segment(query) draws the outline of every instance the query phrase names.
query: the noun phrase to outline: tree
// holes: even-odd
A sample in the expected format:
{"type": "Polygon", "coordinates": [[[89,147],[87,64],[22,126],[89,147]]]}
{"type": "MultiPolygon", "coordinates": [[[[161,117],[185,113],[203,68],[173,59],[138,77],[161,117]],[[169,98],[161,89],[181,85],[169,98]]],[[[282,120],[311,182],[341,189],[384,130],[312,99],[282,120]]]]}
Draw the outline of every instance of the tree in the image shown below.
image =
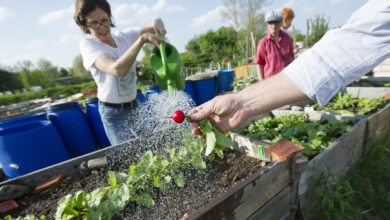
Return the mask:
{"type": "Polygon", "coordinates": [[[234,28],[230,27],[221,27],[216,31],[209,30],[204,34],[197,36],[189,41],[185,47],[186,48],[186,52],[182,54],[182,63],[184,67],[189,68],[198,68],[202,65],[208,64],[212,61],[220,62],[224,59],[232,60],[235,54],[240,54],[240,48],[237,41],[237,33],[234,28]]]}
{"type": "Polygon", "coordinates": [[[1,69],[0,70],[0,91],[9,91],[21,89],[23,88],[23,85],[19,76],[19,74],[14,73],[1,69]]]}
{"type": "Polygon", "coordinates": [[[46,73],[49,78],[52,85],[56,82],[60,75],[60,74],[57,67],[53,66],[50,61],[46,60],[42,58],[40,58],[37,63],[38,69],[39,69],[46,73]]]}
{"type": "Polygon", "coordinates": [[[322,38],[329,29],[329,22],[330,18],[326,19],[325,18],[323,14],[321,15],[315,15],[315,17],[310,19],[311,33],[309,37],[309,46],[312,46],[322,38]]]}
{"type": "Polygon", "coordinates": [[[266,32],[266,24],[264,21],[264,16],[261,12],[261,8],[266,0],[223,0],[225,8],[222,12],[222,16],[229,22],[239,35],[237,35],[237,39],[239,43],[241,50],[241,54],[244,55],[246,50],[244,46],[246,42],[246,38],[250,36],[251,31],[254,35],[254,36],[259,38],[263,36],[266,32]]]}
{"type": "Polygon", "coordinates": [[[90,72],[84,68],[83,64],[83,60],[81,54],[79,54],[79,55],[75,57],[73,61],[73,65],[70,72],[71,72],[71,75],[75,76],[73,77],[78,77],[86,79],[92,79],[92,76],[90,72]]]}
{"type": "Polygon", "coordinates": [[[137,72],[137,76],[139,81],[144,82],[149,81],[153,81],[154,79],[154,72],[151,65],[150,60],[150,58],[154,45],[150,44],[144,44],[143,48],[142,49],[144,53],[144,58],[143,56],[142,60],[137,63],[137,66],[142,66],[142,69],[138,71],[137,72]]]}
{"type": "Polygon", "coordinates": [[[51,82],[49,77],[48,76],[44,71],[37,69],[30,71],[26,69],[25,69],[20,72],[20,74],[21,80],[23,84],[24,87],[28,89],[33,86],[40,86],[43,88],[47,88],[51,86],[51,82]]]}

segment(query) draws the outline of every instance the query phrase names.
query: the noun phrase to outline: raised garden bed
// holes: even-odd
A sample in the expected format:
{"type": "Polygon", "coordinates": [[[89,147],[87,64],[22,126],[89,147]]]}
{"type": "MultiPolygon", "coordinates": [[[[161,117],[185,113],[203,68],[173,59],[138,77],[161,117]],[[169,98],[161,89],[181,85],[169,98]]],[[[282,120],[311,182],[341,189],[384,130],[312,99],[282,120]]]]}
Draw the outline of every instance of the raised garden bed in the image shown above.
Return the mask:
{"type": "MultiPolygon", "coordinates": [[[[237,151],[226,149],[224,153],[224,159],[217,158],[207,164],[206,169],[189,169],[182,172],[187,180],[183,188],[171,184],[171,188],[165,191],[154,189],[151,198],[155,201],[155,206],[147,207],[131,201],[121,213],[116,215],[112,219],[179,219],[183,216],[188,216],[189,219],[218,219],[234,217],[238,219],[245,219],[257,211],[290,182],[293,177],[291,170],[292,165],[296,158],[293,157],[281,163],[275,162],[265,163],[255,158],[249,157],[237,151]]],[[[57,201],[68,194],[74,194],[81,189],[88,193],[98,188],[109,186],[109,170],[114,170],[118,172],[128,172],[129,166],[140,159],[147,150],[164,154],[162,148],[183,146],[184,132],[178,133],[178,129],[170,128],[146,137],[135,139],[125,143],[100,150],[17,178],[0,183],[1,186],[12,184],[23,184],[29,186],[31,190],[40,183],[56,175],[64,175],[64,179],[57,187],[16,199],[20,206],[18,210],[10,215],[14,217],[30,214],[37,216],[45,215],[47,219],[52,219],[57,209],[57,201]],[[88,162],[96,158],[106,158],[110,165],[88,169],[88,162]]]]}
{"type": "MultiPolygon", "coordinates": [[[[302,152],[310,158],[301,158],[298,160],[301,168],[297,169],[297,178],[289,188],[284,188],[282,193],[278,194],[278,198],[271,207],[279,207],[290,208],[299,206],[302,212],[312,204],[313,200],[311,196],[312,184],[312,179],[319,178],[322,173],[331,172],[349,172],[355,169],[363,152],[363,147],[365,135],[366,121],[365,117],[353,116],[353,123],[348,130],[339,135],[333,142],[328,145],[316,155],[311,155],[310,152],[302,152]],[[294,201],[294,194],[296,203],[285,204],[285,200],[294,201]],[[296,184],[296,189],[290,187],[296,184]]],[[[306,112],[310,121],[315,122],[319,120],[334,119],[343,120],[347,118],[351,118],[351,115],[344,115],[331,113],[317,112],[306,112]]],[[[238,143],[246,147],[247,151],[252,152],[258,151],[258,140],[235,134],[241,140],[238,143]]],[[[292,138],[293,142],[299,143],[299,138],[304,136],[296,128],[288,131],[281,129],[276,133],[283,134],[288,134],[297,135],[297,139],[292,138]]],[[[272,112],[275,117],[280,117],[293,114],[302,114],[302,112],[285,110],[276,110],[272,112]]],[[[258,135],[273,133],[266,129],[258,132],[253,131],[255,136],[258,135]]],[[[294,119],[291,123],[299,123],[299,119],[294,119]]],[[[319,135],[322,129],[317,131],[313,130],[319,135]]],[[[278,130],[282,126],[274,125],[278,130]]],[[[260,140],[265,140],[270,141],[268,137],[260,140]]],[[[274,122],[264,122],[269,125],[274,122]]],[[[315,144],[315,138],[310,143],[315,144]]],[[[311,126],[302,126],[306,128],[311,126]]],[[[280,215],[279,218],[286,215],[280,215]]]]}

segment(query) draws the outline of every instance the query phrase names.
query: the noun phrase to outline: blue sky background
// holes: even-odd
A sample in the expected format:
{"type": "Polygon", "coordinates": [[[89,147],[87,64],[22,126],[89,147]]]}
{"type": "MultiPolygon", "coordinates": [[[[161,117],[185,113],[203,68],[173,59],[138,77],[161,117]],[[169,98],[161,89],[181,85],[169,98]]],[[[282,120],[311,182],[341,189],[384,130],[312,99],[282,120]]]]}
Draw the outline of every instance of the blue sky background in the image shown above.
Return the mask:
{"type": "MultiPolygon", "coordinates": [[[[85,36],[73,21],[73,0],[0,0],[0,66],[12,66],[23,60],[29,60],[35,63],[40,57],[50,61],[53,65],[67,68],[72,66],[72,61],[79,53],[78,41],[85,36]]],[[[149,24],[157,16],[162,18],[168,32],[167,36],[171,42],[180,52],[184,52],[185,44],[196,35],[202,34],[211,29],[215,30],[219,27],[228,24],[219,16],[223,6],[223,0],[198,0],[194,1],[184,0],[109,0],[112,8],[115,23],[118,29],[149,24]]],[[[312,18],[318,14],[324,14],[325,18],[330,18],[330,28],[337,27],[345,23],[354,11],[363,5],[367,0],[268,0],[262,9],[263,13],[270,9],[289,7],[295,11],[294,26],[304,34],[306,30],[306,18],[312,18]]]]}

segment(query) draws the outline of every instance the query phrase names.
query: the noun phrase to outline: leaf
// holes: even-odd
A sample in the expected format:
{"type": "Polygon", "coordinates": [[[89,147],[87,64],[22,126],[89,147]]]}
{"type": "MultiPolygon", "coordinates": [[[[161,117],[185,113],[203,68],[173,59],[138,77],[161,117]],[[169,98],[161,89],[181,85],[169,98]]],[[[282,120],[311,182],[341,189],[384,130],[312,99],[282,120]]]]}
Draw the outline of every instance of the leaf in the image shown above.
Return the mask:
{"type": "Polygon", "coordinates": [[[87,204],[87,193],[85,191],[81,190],[81,191],[76,192],[74,196],[73,195],[72,204],[73,206],[78,208],[79,211],[84,206],[88,205],[87,204]]]}
{"type": "Polygon", "coordinates": [[[184,187],[186,180],[185,176],[182,174],[178,174],[174,176],[174,180],[177,186],[182,187],[180,188],[184,187]]]}
{"type": "Polygon", "coordinates": [[[88,203],[89,207],[98,207],[102,200],[104,195],[111,187],[103,187],[105,188],[100,188],[96,189],[90,193],[90,197],[88,203]]]}
{"type": "Polygon", "coordinates": [[[63,219],[63,215],[66,214],[64,215],[69,214],[64,210],[71,204],[72,198],[72,196],[73,195],[69,194],[59,200],[58,203],[56,212],[55,217],[57,219],[63,219]]]}
{"type": "Polygon", "coordinates": [[[115,173],[112,171],[107,172],[109,173],[109,178],[108,183],[109,181],[110,186],[115,186],[117,185],[117,181],[115,173]]]}
{"type": "Polygon", "coordinates": [[[136,201],[137,201],[137,203],[141,204],[148,207],[154,206],[155,202],[154,201],[148,193],[144,193],[140,195],[139,195],[136,201]]]}
{"type": "Polygon", "coordinates": [[[191,161],[192,166],[193,166],[197,169],[205,169],[207,167],[205,162],[200,158],[197,158],[191,161]]]}
{"type": "Polygon", "coordinates": [[[233,145],[233,141],[229,138],[222,134],[218,129],[213,126],[213,130],[216,137],[217,143],[219,145],[225,147],[229,147],[233,145]]]}
{"type": "Polygon", "coordinates": [[[207,127],[203,130],[205,130],[206,136],[206,146],[205,156],[206,156],[210,155],[213,151],[216,145],[216,138],[215,134],[212,130],[211,128],[207,127]]]}

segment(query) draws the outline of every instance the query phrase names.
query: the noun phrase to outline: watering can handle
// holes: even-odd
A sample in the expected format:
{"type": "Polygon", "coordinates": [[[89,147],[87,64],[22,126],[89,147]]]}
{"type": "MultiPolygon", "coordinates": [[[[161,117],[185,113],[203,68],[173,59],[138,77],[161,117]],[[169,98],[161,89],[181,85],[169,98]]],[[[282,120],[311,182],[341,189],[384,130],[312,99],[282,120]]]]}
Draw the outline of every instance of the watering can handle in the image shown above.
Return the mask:
{"type": "MultiPolygon", "coordinates": [[[[159,42],[160,51],[162,62],[162,63],[165,73],[166,76],[168,73],[168,69],[167,60],[164,44],[164,42],[162,41],[159,42]]],[[[162,34],[160,33],[158,33],[158,37],[162,38],[162,34]]]]}

